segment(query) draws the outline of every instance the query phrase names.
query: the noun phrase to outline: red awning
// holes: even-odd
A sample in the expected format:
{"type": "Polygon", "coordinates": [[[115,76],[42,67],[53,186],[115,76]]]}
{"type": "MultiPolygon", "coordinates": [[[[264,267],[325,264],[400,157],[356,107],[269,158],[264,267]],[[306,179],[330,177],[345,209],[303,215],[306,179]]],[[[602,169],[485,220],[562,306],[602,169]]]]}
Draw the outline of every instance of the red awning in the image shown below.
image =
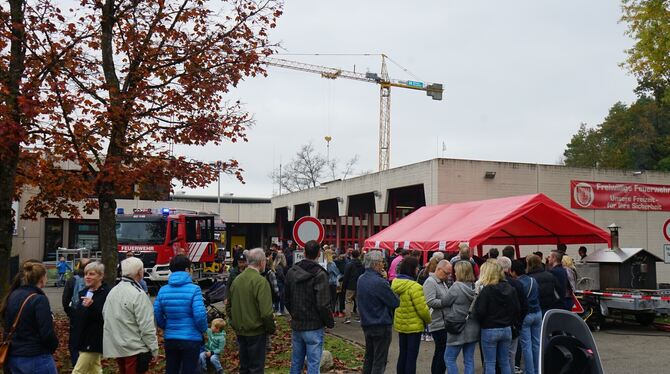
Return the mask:
{"type": "Polygon", "coordinates": [[[539,245],[603,243],[609,243],[609,233],[579,216],[543,194],[535,194],[494,199],[423,207],[364,241],[364,248],[379,248],[391,250],[400,247],[407,249],[456,251],[460,243],[465,242],[473,248],[479,245],[539,245]]]}

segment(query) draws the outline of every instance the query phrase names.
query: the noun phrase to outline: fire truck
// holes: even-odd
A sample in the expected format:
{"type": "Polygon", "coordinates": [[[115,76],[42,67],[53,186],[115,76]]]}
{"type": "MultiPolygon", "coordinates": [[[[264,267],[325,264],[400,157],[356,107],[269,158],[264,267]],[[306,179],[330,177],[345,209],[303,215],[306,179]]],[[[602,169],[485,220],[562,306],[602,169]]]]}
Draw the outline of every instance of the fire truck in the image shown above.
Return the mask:
{"type": "Polygon", "coordinates": [[[117,209],[116,222],[116,235],[118,244],[119,260],[125,259],[128,252],[133,252],[134,256],[140,258],[145,266],[145,277],[148,283],[158,287],[166,282],[170,273],[169,268],[169,262],[176,254],[183,254],[189,257],[193,264],[193,278],[197,281],[214,276],[221,270],[221,261],[218,257],[219,247],[222,243],[214,238],[226,236],[221,234],[225,229],[225,225],[218,215],[190,210],[163,208],[155,211],[151,209],[134,209],[132,214],[127,214],[121,209],[117,209]]]}

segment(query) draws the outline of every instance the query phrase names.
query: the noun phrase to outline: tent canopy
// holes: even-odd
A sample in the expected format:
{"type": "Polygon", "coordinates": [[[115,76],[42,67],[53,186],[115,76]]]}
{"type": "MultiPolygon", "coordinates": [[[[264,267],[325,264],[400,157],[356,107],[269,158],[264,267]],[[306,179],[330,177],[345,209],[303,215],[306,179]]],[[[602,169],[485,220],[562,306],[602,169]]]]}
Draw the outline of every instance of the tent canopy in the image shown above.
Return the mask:
{"type": "Polygon", "coordinates": [[[542,194],[535,194],[503,198],[423,207],[364,241],[364,248],[378,248],[392,250],[399,247],[427,251],[457,251],[459,244],[465,242],[472,248],[483,245],[554,245],[559,243],[570,244],[609,243],[609,233],[581,217],[542,194]]]}

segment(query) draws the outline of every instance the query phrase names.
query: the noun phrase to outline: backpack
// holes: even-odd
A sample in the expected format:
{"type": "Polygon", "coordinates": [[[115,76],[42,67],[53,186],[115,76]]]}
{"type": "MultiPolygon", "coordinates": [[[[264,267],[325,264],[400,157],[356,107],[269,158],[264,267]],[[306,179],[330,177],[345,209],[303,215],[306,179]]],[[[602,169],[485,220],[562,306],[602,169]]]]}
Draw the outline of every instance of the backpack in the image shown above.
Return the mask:
{"type": "Polygon", "coordinates": [[[74,279],[73,292],[71,299],[71,303],[70,305],[72,309],[76,309],[79,305],[80,301],[79,294],[85,287],[85,285],[84,278],[78,275],[74,275],[74,279]]]}
{"type": "Polygon", "coordinates": [[[272,298],[272,302],[275,303],[279,301],[279,296],[280,296],[277,288],[276,287],[277,285],[276,280],[276,276],[273,277],[274,273],[273,275],[270,271],[266,271],[265,277],[268,282],[270,286],[271,294],[272,298]]]}

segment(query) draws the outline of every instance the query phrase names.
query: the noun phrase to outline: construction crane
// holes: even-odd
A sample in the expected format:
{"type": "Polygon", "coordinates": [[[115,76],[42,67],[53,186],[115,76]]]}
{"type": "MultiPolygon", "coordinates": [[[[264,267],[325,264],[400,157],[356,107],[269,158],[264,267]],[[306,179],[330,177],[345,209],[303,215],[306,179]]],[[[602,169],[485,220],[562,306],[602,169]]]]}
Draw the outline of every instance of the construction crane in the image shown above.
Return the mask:
{"type": "Polygon", "coordinates": [[[380,74],[368,72],[362,73],[335,68],[322,66],[275,58],[266,57],[260,61],[271,66],[312,73],[320,74],[323,78],[332,79],[344,78],[377,84],[380,86],[380,110],[379,133],[378,156],[378,169],[381,171],[389,169],[390,161],[390,99],[391,87],[396,87],[414,90],[424,91],[434,100],[442,100],[443,89],[443,85],[439,83],[430,83],[419,81],[390,79],[388,73],[386,64],[387,56],[382,54],[382,62],[380,74]]]}

